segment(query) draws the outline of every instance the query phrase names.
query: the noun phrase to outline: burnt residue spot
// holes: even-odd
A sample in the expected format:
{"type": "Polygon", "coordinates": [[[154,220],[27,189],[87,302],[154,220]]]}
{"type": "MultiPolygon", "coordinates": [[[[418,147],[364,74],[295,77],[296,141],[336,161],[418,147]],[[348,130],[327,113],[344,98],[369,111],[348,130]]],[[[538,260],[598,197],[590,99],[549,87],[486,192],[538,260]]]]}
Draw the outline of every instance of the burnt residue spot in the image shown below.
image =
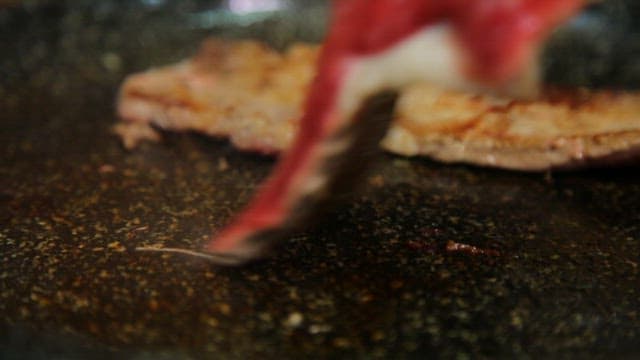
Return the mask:
{"type": "Polygon", "coordinates": [[[10,202],[14,197],[15,196],[11,193],[2,191],[1,193],[0,191],[0,202],[5,203],[10,202]]]}

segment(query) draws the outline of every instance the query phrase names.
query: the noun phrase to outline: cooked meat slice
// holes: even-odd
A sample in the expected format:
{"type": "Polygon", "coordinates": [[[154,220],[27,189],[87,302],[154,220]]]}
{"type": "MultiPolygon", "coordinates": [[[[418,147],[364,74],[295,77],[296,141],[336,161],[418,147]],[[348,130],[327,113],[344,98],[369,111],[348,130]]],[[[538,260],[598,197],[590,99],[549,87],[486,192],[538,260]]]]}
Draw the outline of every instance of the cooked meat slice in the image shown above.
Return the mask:
{"type": "Polygon", "coordinates": [[[423,84],[405,90],[399,104],[395,123],[383,143],[386,148],[397,153],[407,155],[425,155],[444,162],[464,162],[478,165],[530,171],[535,171],[553,168],[573,168],[621,160],[629,160],[640,155],[640,93],[620,93],[609,91],[592,91],[581,89],[569,92],[549,89],[540,100],[532,101],[519,101],[443,91],[423,84]]]}
{"type": "MultiPolygon", "coordinates": [[[[591,91],[583,89],[564,91],[549,89],[541,98],[534,101],[515,100],[443,90],[425,83],[405,88],[399,100],[393,125],[382,143],[384,148],[394,153],[409,156],[424,155],[440,161],[469,163],[477,165],[532,171],[555,168],[587,166],[600,160],[625,159],[640,155],[640,92],[591,91]]],[[[157,137],[150,125],[172,131],[195,131],[214,136],[227,137],[239,149],[270,153],[279,152],[290,145],[296,132],[304,98],[313,76],[319,48],[315,45],[295,44],[282,54],[256,41],[231,42],[211,38],[204,43],[199,53],[193,58],[171,66],[152,70],[129,77],[121,89],[118,110],[123,121],[115,127],[127,147],[134,147],[138,140],[157,137]]]]}
{"type": "Polygon", "coordinates": [[[118,109],[119,115],[126,121],[117,126],[116,131],[125,138],[127,147],[135,146],[136,140],[149,138],[145,133],[137,138],[129,129],[139,129],[141,123],[172,131],[195,131],[214,136],[229,137],[235,146],[241,149],[272,153],[281,151],[292,142],[301,114],[301,105],[313,76],[317,47],[305,45],[294,45],[283,55],[255,41],[228,42],[211,39],[205,41],[196,57],[178,64],[133,75],[127,79],[121,89],[118,109]]]}

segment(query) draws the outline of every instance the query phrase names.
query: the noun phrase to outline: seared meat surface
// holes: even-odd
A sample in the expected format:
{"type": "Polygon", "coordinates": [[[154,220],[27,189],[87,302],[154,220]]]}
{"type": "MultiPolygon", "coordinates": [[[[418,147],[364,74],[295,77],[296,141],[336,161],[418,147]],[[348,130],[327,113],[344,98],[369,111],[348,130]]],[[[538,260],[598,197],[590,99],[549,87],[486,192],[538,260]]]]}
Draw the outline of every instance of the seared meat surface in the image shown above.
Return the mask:
{"type": "MultiPolygon", "coordinates": [[[[404,88],[398,102],[392,126],[381,145],[392,153],[410,156],[423,155],[443,162],[463,162],[477,165],[529,171],[587,166],[599,162],[634,159],[640,149],[640,93],[582,89],[566,90],[549,89],[537,100],[517,100],[445,90],[423,83],[404,88]]],[[[270,153],[277,153],[287,148],[293,140],[302,114],[303,103],[314,74],[319,46],[298,43],[281,53],[255,41],[227,41],[211,39],[204,43],[196,56],[175,65],[154,69],[130,76],[121,88],[118,109],[123,121],[115,127],[126,147],[131,148],[140,140],[159,138],[151,126],[173,131],[194,131],[214,136],[227,137],[238,149],[270,153]]]]}

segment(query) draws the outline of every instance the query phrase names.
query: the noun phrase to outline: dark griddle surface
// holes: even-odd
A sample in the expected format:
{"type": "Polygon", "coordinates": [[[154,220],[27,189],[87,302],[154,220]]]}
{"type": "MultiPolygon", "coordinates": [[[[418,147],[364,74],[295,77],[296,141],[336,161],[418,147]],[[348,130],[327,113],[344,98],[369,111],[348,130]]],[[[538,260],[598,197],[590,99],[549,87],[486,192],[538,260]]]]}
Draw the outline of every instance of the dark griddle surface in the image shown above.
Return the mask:
{"type": "Polygon", "coordinates": [[[370,181],[318,226],[291,239],[269,259],[243,268],[220,268],[186,257],[131,251],[135,246],[156,244],[195,248],[244,204],[273,164],[273,159],[235,152],[226,142],[189,135],[170,135],[164,144],[148,144],[133,152],[124,151],[109,130],[115,121],[114,100],[118,84],[127,73],[187,56],[210,30],[184,26],[185,14],[203,9],[196,4],[125,1],[81,2],[70,7],[61,0],[52,5],[0,11],[1,86],[0,173],[0,358],[92,357],[185,358],[373,357],[402,358],[425,355],[489,357],[533,356],[574,357],[631,357],[640,355],[640,171],[636,168],[547,175],[528,175],[459,166],[444,166],[424,160],[383,156],[370,181]],[[499,255],[475,255],[445,250],[449,240],[498,251],[499,255]]]}

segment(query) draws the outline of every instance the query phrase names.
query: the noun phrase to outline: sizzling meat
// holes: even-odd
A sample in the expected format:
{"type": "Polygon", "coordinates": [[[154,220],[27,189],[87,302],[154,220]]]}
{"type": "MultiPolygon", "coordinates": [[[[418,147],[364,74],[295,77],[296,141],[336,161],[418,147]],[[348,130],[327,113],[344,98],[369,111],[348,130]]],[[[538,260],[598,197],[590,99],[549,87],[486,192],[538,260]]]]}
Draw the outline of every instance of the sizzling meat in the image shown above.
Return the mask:
{"type": "MultiPolygon", "coordinates": [[[[390,152],[408,156],[423,155],[445,162],[461,162],[521,170],[542,170],[550,168],[585,166],[594,162],[633,158],[640,149],[640,93],[594,92],[582,89],[569,92],[548,89],[540,99],[533,101],[516,100],[445,90],[424,83],[405,88],[398,102],[394,123],[381,145],[390,152]]],[[[252,41],[229,42],[211,39],[204,43],[196,57],[177,64],[133,75],[127,79],[121,90],[118,111],[123,120],[116,128],[126,147],[131,148],[141,139],[158,139],[150,125],[172,131],[195,131],[214,136],[228,137],[238,149],[270,153],[280,152],[291,144],[302,112],[302,104],[313,76],[319,47],[297,43],[282,54],[260,43],[252,41]]]]}

